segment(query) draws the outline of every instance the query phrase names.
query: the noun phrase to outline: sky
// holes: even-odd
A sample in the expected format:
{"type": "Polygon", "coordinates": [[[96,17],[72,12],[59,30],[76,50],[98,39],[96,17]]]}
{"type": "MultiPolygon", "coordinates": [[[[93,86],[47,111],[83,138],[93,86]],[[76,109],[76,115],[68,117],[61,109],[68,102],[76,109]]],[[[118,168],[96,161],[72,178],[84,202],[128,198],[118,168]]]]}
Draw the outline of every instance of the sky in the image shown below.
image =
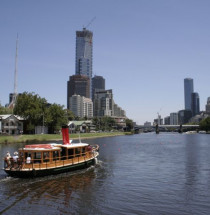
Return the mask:
{"type": "Polygon", "coordinates": [[[200,99],[200,109],[204,111],[207,100],[210,95],[210,6],[210,0],[43,0],[0,0],[0,104],[4,105],[9,102],[9,93],[14,92],[15,53],[17,33],[19,38],[18,49],[18,61],[17,68],[18,76],[17,89],[18,93],[27,92],[33,92],[46,99],[50,103],[56,103],[66,106],[67,98],[67,82],[70,76],[75,74],[75,53],[76,31],[86,27],[95,16],[96,18],[87,28],[93,32],[93,74],[103,76],[106,81],[106,89],[113,89],[114,101],[126,111],[127,117],[142,125],[146,121],[153,122],[159,112],[162,117],[167,117],[170,113],[184,109],[184,78],[194,78],[194,91],[199,93],[200,99]]]}

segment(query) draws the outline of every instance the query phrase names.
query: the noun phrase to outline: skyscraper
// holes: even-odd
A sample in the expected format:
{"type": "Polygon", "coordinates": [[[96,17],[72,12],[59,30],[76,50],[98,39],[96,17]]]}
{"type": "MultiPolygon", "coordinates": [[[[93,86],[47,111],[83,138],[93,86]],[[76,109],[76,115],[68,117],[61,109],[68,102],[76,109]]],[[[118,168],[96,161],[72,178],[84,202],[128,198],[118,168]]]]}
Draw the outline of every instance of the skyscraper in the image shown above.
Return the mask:
{"type": "Polygon", "coordinates": [[[210,114],[210,97],[208,97],[206,107],[206,113],[209,114],[210,114]]]}
{"type": "Polygon", "coordinates": [[[113,112],[113,105],[114,103],[113,98],[113,94],[111,89],[109,90],[100,90],[95,92],[94,98],[94,116],[112,116],[113,112]]]}
{"type": "Polygon", "coordinates": [[[89,77],[91,82],[92,74],[92,41],[93,33],[90,31],[86,30],[84,27],[82,31],[76,31],[76,59],[75,74],[78,75],[85,75],[89,77]]]}
{"type": "Polygon", "coordinates": [[[200,110],[200,106],[199,95],[197,92],[195,92],[191,94],[192,99],[191,108],[192,112],[192,116],[194,116],[198,114],[199,114],[200,110]]]}
{"type": "Polygon", "coordinates": [[[70,106],[70,97],[72,97],[74,95],[78,95],[83,96],[87,98],[90,98],[90,80],[87,76],[81,75],[72,75],[74,76],[70,76],[69,81],[67,83],[67,107],[69,110],[70,106]]]}
{"type": "Polygon", "coordinates": [[[105,90],[105,79],[101,76],[97,76],[95,75],[92,79],[92,99],[94,99],[94,94],[96,90],[105,90]]]}
{"type": "Polygon", "coordinates": [[[192,101],[190,100],[192,99],[191,95],[194,91],[193,83],[193,79],[189,78],[185,78],[184,81],[184,90],[185,106],[185,110],[191,110],[191,105],[192,101]]]}

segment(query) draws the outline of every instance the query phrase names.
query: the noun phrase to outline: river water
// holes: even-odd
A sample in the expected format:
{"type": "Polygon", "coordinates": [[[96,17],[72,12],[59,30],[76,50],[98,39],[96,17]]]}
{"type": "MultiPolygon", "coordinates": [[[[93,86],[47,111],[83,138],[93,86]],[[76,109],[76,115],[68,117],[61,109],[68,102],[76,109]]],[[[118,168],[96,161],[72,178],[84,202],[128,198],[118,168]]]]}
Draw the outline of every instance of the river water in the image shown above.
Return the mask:
{"type": "MultiPolygon", "coordinates": [[[[84,142],[86,142],[100,145],[100,154],[99,161],[96,167],[92,167],[72,173],[67,173],[40,178],[30,179],[20,179],[7,177],[2,168],[0,171],[0,214],[36,214],[40,215],[45,214],[79,214],[102,215],[123,214],[127,215],[136,214],[140,215],[149,214],[183,214],[189,215],[210,214],[210,135],[200,134],[195,134],[189,135],[185,134],[161,133],[158,135],[152,133],[145,134],[94,139],[89,139],[84,142]]],[[[14,152],[24,144],[0,144],[0,156],[3,157],[7,151],[14,152]]],[[[3,161],[0,160],[1,167],[3,167],[3,161]]]]}

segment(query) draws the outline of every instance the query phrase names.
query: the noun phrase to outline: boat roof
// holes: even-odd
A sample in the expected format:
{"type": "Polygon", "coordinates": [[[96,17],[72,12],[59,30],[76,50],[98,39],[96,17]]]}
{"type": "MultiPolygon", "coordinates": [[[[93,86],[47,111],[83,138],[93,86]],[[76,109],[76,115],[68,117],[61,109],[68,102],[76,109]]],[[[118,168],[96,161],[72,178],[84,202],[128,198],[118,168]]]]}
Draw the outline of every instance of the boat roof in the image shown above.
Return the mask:
{"type": "Polygon", "coordinates": [[[71,148],[82,147],[88,146],[90,144],[84,143],[73,143],[71,144],[61,145],[61,147],[71,148]]]}
{"type": "Polygon", "coordinates": [[[25,145],[26,146],[22,149],[27,150],[47,150],[52,149],[50,150],[54,149],[57,150],[55,149],[60,149],[61,144],[51,143],[49,144],[41,144],[25,145]]]}
{"type": "Polygon", "coordinates": [[[65,148],[69,148],[84,147],[90,145],[86,143],[82,143],[66,144],[66,145],[54,143],[50,143],[48,144],[39,144],[25,145],[25,147],[20,149],[25,150],[31,150],[35,151],[44,150],[57,150],[61,149],[61,147],[65,148]]]}

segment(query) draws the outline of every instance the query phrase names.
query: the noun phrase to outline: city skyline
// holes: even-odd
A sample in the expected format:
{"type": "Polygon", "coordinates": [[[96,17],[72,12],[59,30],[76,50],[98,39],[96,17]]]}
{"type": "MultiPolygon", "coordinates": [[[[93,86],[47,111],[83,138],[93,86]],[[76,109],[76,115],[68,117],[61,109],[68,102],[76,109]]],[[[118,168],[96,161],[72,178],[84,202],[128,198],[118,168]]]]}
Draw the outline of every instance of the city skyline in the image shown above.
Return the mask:
{"type": "Polygon", "coordinates": [[[0,27],[2,31],[0,45],[0,73],[2,78],[0,90],[0,99],[2,106],[9,102],[9,94],[13,93],[15,61],[15,45],[17,32],[19,36],[18,63],[18,93],[26,92],[34,92],[46,98],[48,102],[61,104],[66,106],[66,82],[70,76],[75,75],[75,31],[81,31],[96,15],[96,19],[87,28],[94,34],[93,53],[93,74],[105,77],[107,89],[113,89],[113,94],[116,102],[125,110],[128,117],[141,124],[147,121],[153,122],[159,111],[161,116],[166,116],[173,112],[184,109],[183,80],[187,77],[192,78],[196,84],[194,90],[199,93],[200,101],[200,110],[205,110],[206,101],[209,96],[209,81],[210,33],[209,27],[210,17],[209,11],[210,1],[182,1],[170,2],[166,0],[154,1],[109,1],[104,2],[92,1],[60,1],[52,0],[28,2],[23,0],[17,2],[13,0],[9,2],[1,1],[0,6],[0,27]]]}

